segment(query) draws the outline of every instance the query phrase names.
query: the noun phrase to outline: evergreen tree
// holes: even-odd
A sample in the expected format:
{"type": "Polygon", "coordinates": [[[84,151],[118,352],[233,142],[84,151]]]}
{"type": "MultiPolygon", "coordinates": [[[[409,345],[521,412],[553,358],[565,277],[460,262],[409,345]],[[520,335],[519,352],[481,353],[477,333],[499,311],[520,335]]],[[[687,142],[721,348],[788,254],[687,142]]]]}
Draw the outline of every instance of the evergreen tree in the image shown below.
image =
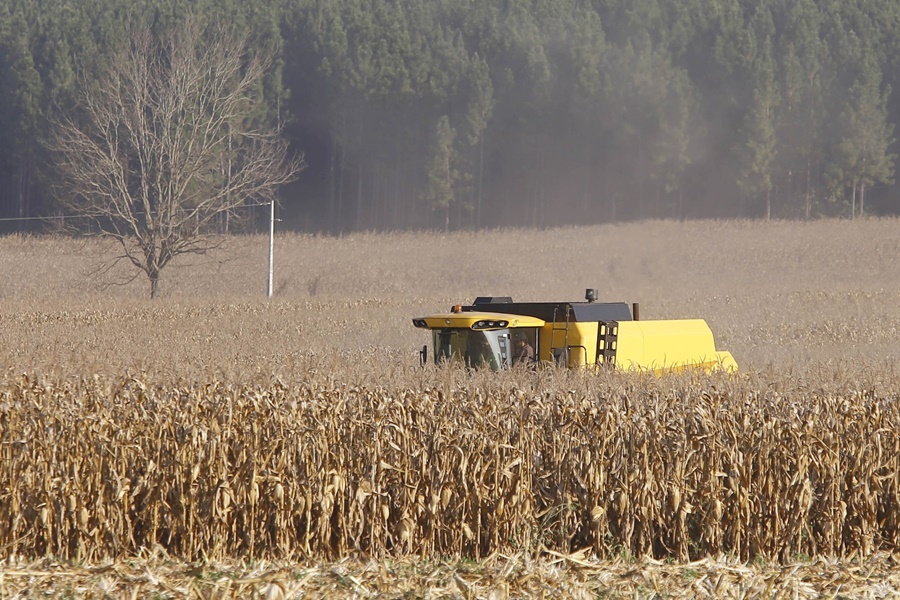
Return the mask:
{"type": "Polygon", "coordinates": [[[444,231],[449,231],[450,225],[450,209],[455,197],[454,188],[458,175],[454,165],[455,160],[454,143],[456,132],[450,125],[449,117],[442,115],[437,121],[432,144],[432,150],[427,172],[428,186],[425,193],[425,200],[433,211],[442,211],[444,231]]]}
{"type": "MultiPolygon", "coordinates": [[[[39,7],[31,0],[16,0],[0,8],[0,88],[0,132],[3,136],[4,142],[0,151],[0,177],[3,181],[5,203],[16,217],[31,217],[32,191],[37,149],[37,141],[41,123],[43,84],[33,53],[33,24],[39,7]]],[[[24,221],[19,228],[26,228],[24,221]]]]}
{"type": "Polygon", "coordinates": [[[475,53],[472,59],[469,73],[466,82],[467,86],[466,93],[467,97],[463,136],[464,146],[462,155],[468,157],[468,180],[470,184],[470,193],[473,197],[474,223],[476,227],[480,227],[484,180],[484,144],[485,132],[491,121],[494,102],[493,89],[487,62],[475,53]]]}
{"type": "Polygon", "coordinates": [[[777,166],[788,205],[801,205],[803,217],[809,220],[819,185],[816,174],[824,158],[823,149],[826,112],[826,95],[827,75],[825,71],[828,64],[827,47],[821,38],[823,17],[814,0],[799,0],[784,7],[782,31],[775,51],[780,58],[777,77],[782,91],[779,104],[777,166]]]}
{"type": "Polygon", "coordinates": [[[149,17],[157,31],[182,21],[186,13],[227,22],[236,34],[250,36],[258,49],[276,57],[275,67],[253,90],[255,113],[246,117],[259,124],[286,123],[294,146],[308,151],[309,168],[285,199],[289,224],[300,214],[311,229],[420,227],[434,224],[435,214],[422,199],[430,193],[434,129],[442,116],[455,133],[452,151],[455,176],[451,205],[442,209],[442,226],[458,227],[500,224],[543,225],[652,216],[766,214],[810,216],[844,206],[825,202],[824,190],[847,201],[847,213],[872,210],[872,191],[884,210],[900,211],[891,182],[896,161],[891,149],[893,128],[900,116],[900,98],[890,93],[900,78],[900,4],[892,0],[682,0],[674,3],[657,0],[377,0],[259,0],[95,0],[86,4],[59,0],[10,0],[0,4],[0,136],[0,211],[6,216],[49,211],[47,189],[57,177],[41,145],[50,115],[71,115],[78,74],[91,79],[106,68],[130,18],[149,17]]]}
{"type": "Polygon", "coordinates": [[[750,200],[764,199],[764,214],[766,219],[770,219],[772,214],[771,196],[773,187],[772,174],[773,164],[776,158],[777,144],[775,126],[778,101],[772,52],[772,38],[775,28],[766,6],[759,6],[752,22],[752,42],[753,52],[750,57],[754,83],[751,104],[745,118],[738,149],[739,163],[739,173],[738,186],[744,197],[750,200]]]}
{"type": "Polygon", "coordinates": [[[846,107],[840,116],[841,132],[836,154],[837,160],[830,171],[833,186],[838,189],[851,189],[851,217],[857,217],[857,199],[859,203],[859,215],[864,215],[866,189],[876,183],[892,183],[896,156],[889,151],[893,143],[893,124],[888,121],[886,109],[891,88],[881,89],[881,76],[870,54],[866,54],[862,62],[859,77],[849,90],[846,107]]]}

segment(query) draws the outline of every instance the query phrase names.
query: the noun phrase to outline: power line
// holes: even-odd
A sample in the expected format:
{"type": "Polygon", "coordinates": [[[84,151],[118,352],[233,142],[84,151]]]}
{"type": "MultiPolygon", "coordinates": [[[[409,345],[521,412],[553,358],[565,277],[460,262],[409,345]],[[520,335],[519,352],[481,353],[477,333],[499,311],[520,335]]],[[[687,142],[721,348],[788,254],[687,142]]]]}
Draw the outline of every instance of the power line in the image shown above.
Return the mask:
{"type": "MultiPolygon", "coordinates": [[[[77,215],[38,216],[26,217],[0,217],[0,222],[39,221],[75,219],[96,218],[109,218],[111,215],[99,214],[79,214],[77,215]]],[[[247,204],[234,207],[236,209],[249,208],[267,206],[271,205],[270,201],[265,203],[247,204]]],[[[193,209],[179,209],[173,212],[179,213],[192,212],[193,209]]],[[[139,216],[145,213],[135,213],[135,216],[139,216]]]]}
{"type": "Polygon", "coordinates": [[[59,219],[63,219],[67,217],[54,216],[56,217],[0,217],[0,222],[23,221],[48,220],[59,219]]]}

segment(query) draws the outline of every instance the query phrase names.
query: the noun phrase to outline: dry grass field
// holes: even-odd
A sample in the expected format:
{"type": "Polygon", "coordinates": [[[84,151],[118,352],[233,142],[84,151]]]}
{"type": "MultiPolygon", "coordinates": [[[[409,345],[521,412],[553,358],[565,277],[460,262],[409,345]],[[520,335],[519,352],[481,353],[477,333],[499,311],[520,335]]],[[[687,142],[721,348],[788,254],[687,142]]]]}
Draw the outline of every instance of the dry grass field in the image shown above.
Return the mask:
{"type": "Polygon", "coordinates": [[[868,220],[856,222],[657,222],[538,231],[521,230],[447,234],[358,234],[342,237],[283,235],[276,238],[275,298],[265,300],[267,240],[264,236],[235,237],[223,254],[189,258],[163,273],[160,302],[150,302],[145,279],[117,286],[133,272],[124,268],[93,277],[97,255],[109,250],[95,241],[12,237],[0,238],[0,343],[0,360],[9,368],[114,373],[141,367],[171,375],[205,376],[218,369],[270,372],[286,367],[297,353],[348,354],[373,351],[402,366],[424,336],[409,325],[410,317],[483,295],[500,294],[523,300],[582,299],[585,287],[599,288],[601,299],[641,302],[643,318],[703,316],[710,322],[721,346],[732,351],[742,366],[758,372],[772,365],[802,368],[814,363],[881,369],[899,353],[896,344],[900,314],[900,221],[868,220]]]}
{"type": "Polygon", "coordinates": [[[0,237],[0,554],[0,597],[77,596],[243,597],[247,594],[357,597],[653,596],[890,596],[900,593],[895,557],[900,550],[900,345],[900,220],[883,219],[852,222],[654,222],[580,228],[442,234],[414,233],[276,237],[276,298],[265,300],[267,238],[235,236],[222,254],[186,260],[163,273],[161,299],[149,301],[147,284],[120,266],[96,275],[97,256],[113,256],[98,240],[0,237]],[[743,369],[738,376],[648,376],[567,372],[472,374],[450,368],[419,368],[416,351],[426,340],[410,318],[484,295],[510,295],[519,300],[579,300],[586,287],[599,288],[601,299],[641,302],[642,318],[704,317],[743,369]]]}

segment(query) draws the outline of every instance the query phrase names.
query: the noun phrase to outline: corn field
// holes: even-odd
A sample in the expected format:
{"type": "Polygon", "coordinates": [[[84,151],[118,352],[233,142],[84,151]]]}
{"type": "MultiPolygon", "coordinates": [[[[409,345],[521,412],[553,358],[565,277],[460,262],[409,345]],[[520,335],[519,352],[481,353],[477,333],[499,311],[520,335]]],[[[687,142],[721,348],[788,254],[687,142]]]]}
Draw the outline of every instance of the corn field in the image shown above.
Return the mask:
{"type": "Polygon", "coordinates": [[[746,561],[760,556],[786,561],[798,556],[848,556],[900,550],[900,411],[896,397],[846,385],[815,390],[764,391],[748,378],[681,376],[662,380],[615,374],[521,373],[479,380],[446,368],[422,376],[417,384],[344,383],[331,375],[312,374],[290,384],[148,384],[135,377],[56,381],[22,376],[4,381],[0,398],[0,545],[18,555],[94,561],[132,555],[157,546],[187,560],[236,557],[333,559],[350,554],[484,557],[497,552],[546,549],[567,553],[585,549],[602,558],[629,555],[685,560],[725,553],[746,561]]]}
{"type": "Polygon", "coordinates": [[[227,237],[223,253],[173,265],[164,275],[156,302],[101,240],[18,236],[0,237],[0,598],[181,598],[394,597],[503,598],[517,597],[892,597],[900,594],[900,371],[900,237],[897,219],[805,222],[649,222],[544,230],[327,236],[276,234],[275,298],[265,299],[267,240],[263,235],[227,237]],[[643,319],[703,317],[741,367],[737,376],[688,374],[654,377],[626,373],[557,371],[485,373],[418,365],[417,351],[426,340],[410,319],[485,295],[511,295],[518,301],[579,300],[587,287],[598,288],[601,300],[639,302],[643,319]]]}

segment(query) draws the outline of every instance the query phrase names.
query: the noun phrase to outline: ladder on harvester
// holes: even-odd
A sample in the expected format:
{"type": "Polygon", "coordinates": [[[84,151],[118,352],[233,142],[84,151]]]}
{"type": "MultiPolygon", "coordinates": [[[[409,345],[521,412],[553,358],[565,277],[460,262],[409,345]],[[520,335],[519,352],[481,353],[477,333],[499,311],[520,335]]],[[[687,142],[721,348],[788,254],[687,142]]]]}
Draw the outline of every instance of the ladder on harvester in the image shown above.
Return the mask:
{"type": "Polygon", "coordinates": [[[551,334],[551,353],[557,365],[564,366],[568,366],[569,360],[569,348],[568,344],[569,322],[571,310],[571,306],[566,305],[565,312],[565,321],[556,320],[560,306],[554,307],[551,334]],[[556,332],[563,331],[563,346],[555,346],[556,332]]]}
{"type": "Polygon", "coordinates": [[[597,365],[605,365],[611,368],[615,366],[617,344],[618,326],[618,321],[611,321],[605,322],[601,321],[599,324],[598,333],[597,354],[596,361],[597,365]]]}

